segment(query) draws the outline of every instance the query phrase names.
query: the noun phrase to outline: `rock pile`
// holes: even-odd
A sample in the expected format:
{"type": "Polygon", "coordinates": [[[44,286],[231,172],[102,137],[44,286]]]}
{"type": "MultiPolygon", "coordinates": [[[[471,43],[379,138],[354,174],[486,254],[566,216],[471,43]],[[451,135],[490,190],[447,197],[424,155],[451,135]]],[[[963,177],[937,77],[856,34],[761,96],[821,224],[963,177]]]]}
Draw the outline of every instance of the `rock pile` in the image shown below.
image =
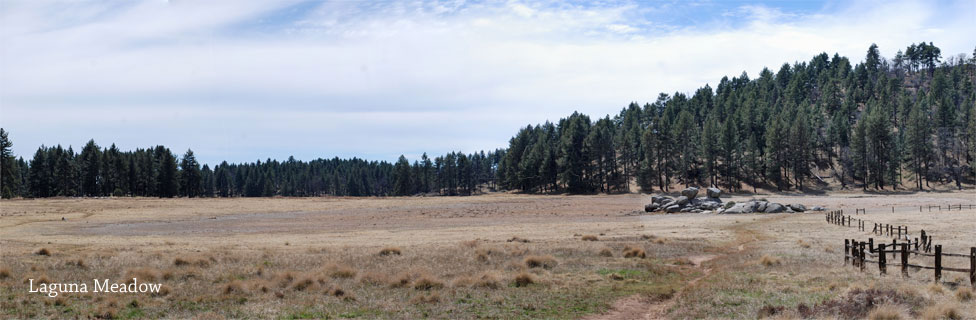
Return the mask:
{"type": "Polygon", "coordinates": [[[697,197],[699,190],[698,188],[690,187],[681,191],[681,196],[674,198],[667,196],[651,196],[651,203],[645,206],[645,212],[663,211],[668,213],[687,212],[703,212],[717,210],[723,206],[722,202],[719,198],[722,192],[719,188],[706,188],[706,197],[697,197]]]}
{"type": "MultiPolygon", "coordinates": [[[[719,188],[706,188],[706,197],[697,197],[699,188],[690,187],[681,191],[681,196],[674,198],[667,196],[652,196],[650,204],[645,205],[645,212],[658,212],[677,213],[681,212],[706,213],[713,212],[729,214],[754,213],[795,213],[804,212],[808,210],[803,204],[783,204],[767,201],[763,199],[755,199],[740,203],[731,202],[723,203],[720,199],[722,192],[719,188]]],[[[812,208],[813,211],[825,211],[823,207],[817,206],[812,208]]]]}

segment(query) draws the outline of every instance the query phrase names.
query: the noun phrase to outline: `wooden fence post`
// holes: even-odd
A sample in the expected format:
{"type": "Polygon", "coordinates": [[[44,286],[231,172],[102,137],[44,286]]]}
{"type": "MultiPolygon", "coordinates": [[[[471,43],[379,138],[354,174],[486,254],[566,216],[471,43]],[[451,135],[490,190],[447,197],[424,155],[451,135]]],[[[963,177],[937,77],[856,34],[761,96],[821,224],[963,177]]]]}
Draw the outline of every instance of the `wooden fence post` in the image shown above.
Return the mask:
{"type": "Polygon", "coordinates": [[[849,243],[849,239],[844,239],[844,262],[846,266],[849,260],[849,256],[850,252],[851,252],[849,243]]]}
{"type": "Polygon", "coordinates": [[[891,248],[892,259],[896,258],[897,256],[897,239],[893,239],[892,241],[891,248]]]}
{"type": "Polygon", "coordinates": [[[864,271],[865,265],[865,254],[864,250],[865,248],[865,244],[863,241],[859,243],[859,249],[860,263],[859,268],[860,266],[861,271],[864,271]]]}
{"type": "Polygon", "coordinates": [[[908,243],[902,243],[901,246],[901,267],[903,276],[907,277],[908,275],[908,243]]]}
{"type": "Polygon", "coordinates": [[[880,254],[878,256],[878,261],[880,273],[883,275],[886,274],[886,255],[883,253],[886,247],[886,245],[882,243],[880,243],[878,249],[880,254]]]}
{"type": "Polygon", "coordinates": [[[901,233],[902,235],[901,229],[902,231],[902,226],[898,226],[897,235],[898,238],[901,238],[901,233]]]}
{"type": "Polygon", "coordinates": [[[970,258],[970,276],[971,286],[976,287],[976,247],[971,247],[970,258]]]}
{"type": "MultiPolygon", "coordinates": [[[[871,253],[875,253],[874,246],[874,242],[873,238],[869,238],[868,242],[869,252],[871,253]]],[[[880,249],[878,250],[883,250],[881,249],[880,249]]]]}
{"type": "Polygon", "coordinates": [[[935,248],[935,281],[938,282],[940,281],[942,274],[942,245],[936,245],[935,248]]]}

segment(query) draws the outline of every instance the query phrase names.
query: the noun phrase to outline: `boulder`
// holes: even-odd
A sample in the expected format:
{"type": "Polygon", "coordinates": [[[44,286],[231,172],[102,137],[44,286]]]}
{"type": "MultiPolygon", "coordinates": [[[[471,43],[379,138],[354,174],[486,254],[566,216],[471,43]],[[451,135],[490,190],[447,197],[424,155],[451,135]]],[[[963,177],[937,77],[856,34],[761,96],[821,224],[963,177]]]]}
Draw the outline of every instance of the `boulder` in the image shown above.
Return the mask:
{"type": "Polygon", "coordinates": [[[784,212],[786,208],[782,205],[778,203],[768,203],[766,207],[762,212],[767,213],[779,213],[784,212]]]}
{"type": "Polygon", "coordinates": [[[815,206],[810,210],[815,211],[824,211],[827,209],[821,206],[815,206]]]}
{"type": "Polygon", "coordinates": [[[796,212],[803,212],[807,210],[805,206],[801,204],[791,204],[790,203],[789,208],[796,212]]]}
{"type": "Polygon", "coordinates": [[[701,197],[697,199],[701,199],[702,202],[710,202],[721,203],[721,201],[719,198],[709,197],[701,197]]]}
{"type": "Polygon", "coordinates": [[[683,196],[679,196],[681,197],[676,198],[674,202],[675,204],[682,205],[688,204],[689,202],[690,197],[683,196]]]}
{"type": "Polygon", "coordinates": [[[786,206],[785,214],[786,213],[795,213],[795,211],[794,211],[788,206],[786,206]]]}
{"type": "Polygon", "coordinates": [[[720,198],[722,191],[717,188],[711,187],[706,189],[706,191],[707,197],[712,198],[720,198]]]}
{"type": "Polygon", "coordinates": [[[736,203],[733,201],[728,201],[723,207],[723,209],[729,209],[735,205],[736,203]]]}
{"type": "Polygon", "coordinates": [[[658,196],[651,196],[651,202],[656,204],[660,204],[662,197],[658,196]]]}
{"type": "Polygon", "coordinates": [[[656,203],[653,203],[645,205],[645,212],[652,212],[657,210],[660,206],[660,205],[656,203]]]}
{"type": "Polygon", "coordinates": [[[686,197],[690,199],[692,199],[696,197],[698,193],[698,188],[693,187],[689,187],[681,191],[681,195],[686,197]]]}
{"type": "Polygon", "coordinates": [[[674,204],[676,205],[672,205],[665,208],[665,211],[668,213],[675,213],[680,211],[682,206],[674,204]]]}
{"type": "Polygon", "coordinates": [[[759,201],[757,206],[756,208],[756,212],[764,212],[767,206],[768,206],[768,202],[764,201],[759,201]]]}
{"type": "Polygon", "coordinates": [[[746,202],[737,204],[736,204],[730,208],[724,211],[724,213],[730,214],[753,213],[757,204],[756,202],[746,202]]]}
{"type": "Polygon", "coordinates": [[[702,209],[709,210],[715,210],[721,207],[721,203],[715,202],[702,202],[698,207],[702,209]]]}

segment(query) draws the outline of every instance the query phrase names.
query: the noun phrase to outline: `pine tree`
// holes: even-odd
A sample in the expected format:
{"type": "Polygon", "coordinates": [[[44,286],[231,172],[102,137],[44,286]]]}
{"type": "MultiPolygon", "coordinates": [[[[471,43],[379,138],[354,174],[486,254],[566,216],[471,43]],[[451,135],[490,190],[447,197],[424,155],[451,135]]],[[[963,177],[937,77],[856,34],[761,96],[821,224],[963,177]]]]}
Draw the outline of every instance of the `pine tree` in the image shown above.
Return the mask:
{"type": "Polygon", "coordinates": [[[203,190],[202,175],[200,170],[200,166],[195,157],[192,150],[188,149],[184,155],[180,163],[180,181],[181,195],[192,198],[200,195],[203,190]]]}
{"type": "Polygon", "coordinates": [[[100,172],[101,162],[101,152],[99,147],[93,140],[89,140],[81,152],[79,156],[80,167],[82,179],[81,184],[82,195],[87,196],[97,196],[101,195],[101,190],[103,177],[100,172]]]}
{"type": "Polygon", "coordinates": [[[406,196],[412,194],[411,190],[412,184],[410,165],[405,156],[401,155],[398,160],[394,168],[394,189],[393,194],[397,196],[406,196]]]}
{"type": "Polygon", "coordinates": [[[13,145],[8,136],[8,132],[0,127],[0,195],[4,198],[12,198],[18,195],[18,191],[20,187],[19,178],[21,172],[17,169],[15,160],[11,149],[13,145]]]}

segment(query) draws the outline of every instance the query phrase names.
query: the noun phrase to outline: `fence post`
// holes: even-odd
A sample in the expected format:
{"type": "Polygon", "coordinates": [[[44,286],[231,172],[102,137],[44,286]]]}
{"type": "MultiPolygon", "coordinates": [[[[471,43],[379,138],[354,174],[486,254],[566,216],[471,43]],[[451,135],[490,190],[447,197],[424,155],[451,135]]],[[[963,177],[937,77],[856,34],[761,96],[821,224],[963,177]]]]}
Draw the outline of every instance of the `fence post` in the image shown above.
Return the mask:
{"type": "Polygon", "coordinates": [[[861,271],[864,271],[865,265],[865,254],[864,250],[865,244],[864,242],[860,242],[859,245],[859,249],[860,263],[860,267],[861,271]]]}
{"type": "Polygon", "coordinates": [[[886,245],[882,243],[881,242],[878,249],[880,254],[878,256],[879,270],[882,275],[886,274],[886,255],[883,253],[886,247],[886,245]]]}
{"type": "Polygon", "coordinates": [[[935,248],[935,281],[938,282],[940,281],[942,274],[942,245],[936,245],[935,248]]]}
{"type": "MultiPolygon", "coordinates": [[[[873,238],[869,238],[868,242],[869,250],[870,253],[875,253],[874,246],[874,242],[873,238]]],[[[881,250],[880,248],[879,250],[881,250]]]]}
{"type": "Polygon", "coordinates": [[[897,256],[897,239],[893,239],[892,242],[891,247],[892,259],[896,258],[897,256]]]}
{"type": "Polygon", "coordinates": [[[902,272],[903,276],[907,277],[908,275],[908,243],[902,243],[901,246],[901,262],[902,272]]]}
{"type": "Polygon", "coordinates": [[[849,260],[849,255],[851,251],[850,248],[849,243],[849,239],[844,239],[844,260],[845,266],[846,266],[849,260]]]}
{"type": "Polygon", "coordinates": [[[898,226],[897,235],[898,238],[901,238],[901,233],[902,235],[901,229],[902,231],[902,226],[898,226]]]}
{"type": "Polygon", "coordinates": [[[916,256],[918,255],[919,245],[919,238],[916,237],[914,240],[914,252],[916,256]]]}
{"type": "Polygon", "coordinates": [[[970,258],[970,276],[971,286],[976,287],[976,247],[971,247],[970,258]]]}

